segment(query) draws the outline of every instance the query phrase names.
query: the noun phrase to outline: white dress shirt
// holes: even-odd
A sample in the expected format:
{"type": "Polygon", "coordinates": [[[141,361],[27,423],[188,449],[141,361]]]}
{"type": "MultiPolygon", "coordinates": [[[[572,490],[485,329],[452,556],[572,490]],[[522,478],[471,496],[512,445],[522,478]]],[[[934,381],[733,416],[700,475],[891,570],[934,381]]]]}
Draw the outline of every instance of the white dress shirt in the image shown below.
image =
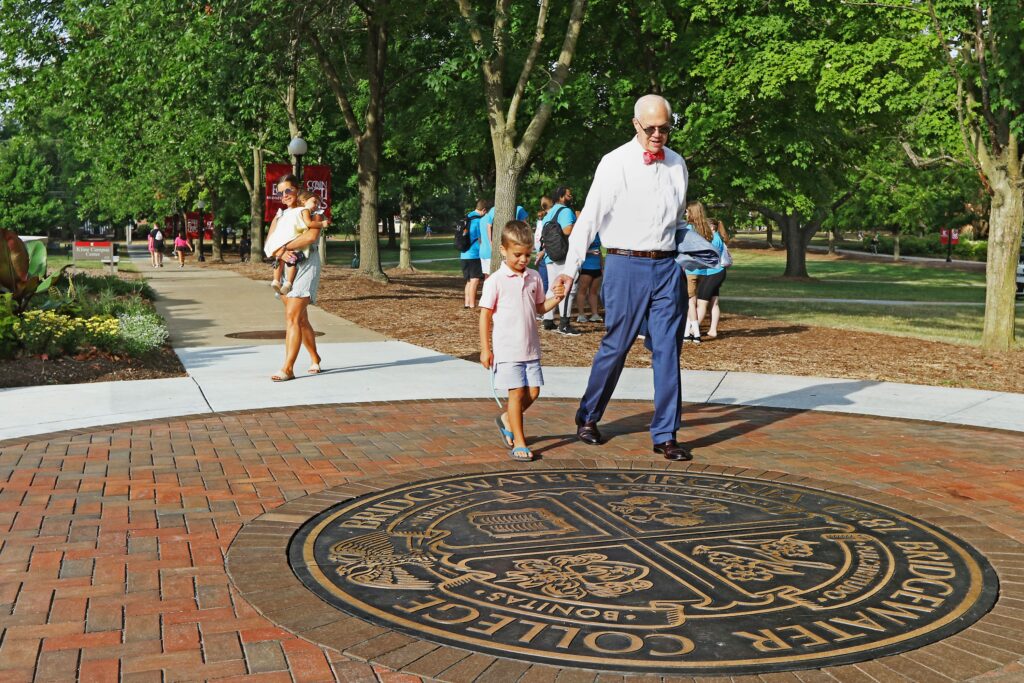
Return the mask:
{"type": "Polygon", "coordinates": [[[643,159],[644,147],[635,138],[604,156],[598,166],[585,204],[569,238],[569,248],[562,274],[575,277],[596,234],[600,235],[603,247],[644,251],[676,251],[675,231],[679,222],[685,219],[686,196],[688,173],[685,162],[679,154],[665,147],[665,159],[645,166],[643,159]]]}

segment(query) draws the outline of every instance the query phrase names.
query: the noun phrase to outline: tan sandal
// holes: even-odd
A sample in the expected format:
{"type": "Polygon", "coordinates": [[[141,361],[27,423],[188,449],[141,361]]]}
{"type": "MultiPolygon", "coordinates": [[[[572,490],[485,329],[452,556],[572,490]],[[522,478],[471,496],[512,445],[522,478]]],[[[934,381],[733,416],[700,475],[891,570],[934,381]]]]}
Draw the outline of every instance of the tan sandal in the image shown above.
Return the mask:
{"type": "Polygon", "coordinates": [[[293,380],[296,376],[292,373],[287,373],[280,371],[276,374],[271,376],[272,381],[277,382],[283,382],[293,380]]]}
{"type": "Polygon", "coordinates": [[[312,375],[319,374],[322,372],[321,368],[319,363],[313,363],[308,370],[308,374],[312,375]]]}

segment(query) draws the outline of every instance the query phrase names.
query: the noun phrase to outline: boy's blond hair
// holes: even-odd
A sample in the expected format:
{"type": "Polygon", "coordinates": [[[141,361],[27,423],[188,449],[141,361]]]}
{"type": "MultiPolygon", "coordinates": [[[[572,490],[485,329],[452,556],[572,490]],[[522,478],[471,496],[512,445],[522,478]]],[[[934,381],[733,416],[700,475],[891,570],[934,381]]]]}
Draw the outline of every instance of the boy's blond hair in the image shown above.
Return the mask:
{"type": "Polygon", "coordinates": [[[528,246],[532,248],[533,244],[533,230],[524,221],[514,220],[508,222],[502,230],[501,243],[502,247],[508,247],[514,244],[521,246],[528,246]]]}
{"type": "Polygon", "coordinates": [[[316,198],[319,204],[319,197],[317,194],[310,192],[306,190],[299,191],[297,196],[300,203],[305,204],[308,200],[312,198],[316,198]]]}

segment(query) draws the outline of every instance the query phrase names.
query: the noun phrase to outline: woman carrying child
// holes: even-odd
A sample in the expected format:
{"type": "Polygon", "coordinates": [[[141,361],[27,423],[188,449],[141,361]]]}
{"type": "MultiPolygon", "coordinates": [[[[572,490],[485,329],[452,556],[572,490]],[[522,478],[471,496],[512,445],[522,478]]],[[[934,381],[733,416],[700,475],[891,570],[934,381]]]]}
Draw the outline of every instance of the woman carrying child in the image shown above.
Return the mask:
{"type": "Polygon", "coordinates": [[[508,410],[496,418],[503,445],[509,449],[513,460],[532,461],[534,456],[526,444],[522,415],[538,397],[543,378],[540,363],[540,343],[535,316],[553,310],[566,295],[563,284],[556,287],[551,298],[545,299],[545,291],[538,273],[527,268],[533,248],[533,230],[523,221],[510,221],[502,231],[500,252],[504,261],[498,270],[485,281],[479,304],[481,311],[480,322],[481,364],[492,372],[495,385],[508,389],[508,410]]]}
{"type": "Polygon", "coordinates": [[[308,257],[296,263],[296,273],[290,291],[282,296],[285,307],[286,334],[285,343],[285,360],[280,371],[270,378],[277,382],[294,379],[294,364],[298,356],[300,346],[304,346],[313,361],[307,373],[316,374],[321,372],[321,358],[317,349],[314,331],[308,317],[308,304],[315,303],[321,266],[317,245],[320,229],[324,222],[307,220],[305,229],[300,231],[296,229],[298,222],[308,210],[298,204],[298,180],[290,174],[279,179],[278,186],[285,209],[277,215],[271,225],[268,240],[274,239],[282,245],[268,254],[280,260],[290,261],[296,258],[298,252],[308,250],[308,257]]]}
{"type": "Polygon", "coordinates": [[[298,191],[296,203],[279,214],[281,221],[271,226],[271,231],[268,235],[265,253],[275,258],[271,286],[278,294],[287,295],[293,288],[299,263],[309,257],[309,249],[297,252],[287,260],[274,256],[284,244],[310,229],[322,229],[328,225],[328,220],[322,216],[322,212],[318,212],[317,219],[312,217],[319,203],[319,196],[307,191],[298,191]]]}

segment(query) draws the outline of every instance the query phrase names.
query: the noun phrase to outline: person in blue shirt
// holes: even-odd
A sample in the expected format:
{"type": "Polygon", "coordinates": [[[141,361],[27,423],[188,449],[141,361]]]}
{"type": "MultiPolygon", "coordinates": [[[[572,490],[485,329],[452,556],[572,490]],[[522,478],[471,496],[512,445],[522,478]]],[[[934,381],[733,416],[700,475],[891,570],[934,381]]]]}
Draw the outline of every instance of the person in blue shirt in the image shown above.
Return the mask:
{"type": "MultiPolygon", "coordinates": [[[[713,312],[707,337],[712,338],[717,337],[720,312],[718,304],[719,292],[726,275],[724,267],[685,269],[690,302],[683,341],[699,344],[701,340],[700,324],[706,314],[709,302],[713,312]]],[[[687,207],[687,219],[697,233],[710,242],[714,250],[720,254],[724,251],[725,240],[724,229],[721,223],[717,221],[717,229],[707,215],[702,202],[691,202],[687,207]]]]}
{"type": "Polygon", "coordinates": [[[480,227],[481,219],[488,207],[486,200],[479,199],[475,210],[467,214],[467,218],[472,219],[470,223],[470,235],[471,245],[467,250],[460,253],[460,258],[464,280],[464,309],[473,309],[476,305],[478,288],[483,277],[480,258],[481,240],[481,231],[480,227]]]}
{"type": "Polygon", "coordinates": [[[576,303],[579,314],[577,318],[578,323],[604,321],[599,312],[600,300],[599,296],[603,270],[603,259],[599,234],[588,247],[585,258],[579,272],[579,280],[577,288],[576,303]],[[586,307],[589,302],[592,315],[589,319],[585,316],[586,307]]]}
{"type": "MultiPolygon", "coordinates": [[[[575,211],[571,208],[573,196],[570,188],[563,186],[557,188],[552,198],[554,203],[543,220],[545,224],[556,219],[566,235],[570,235],[577,218],[575,211]]],[[[567,292],[565,299],[564,307],[560,312],[560,322],[557,328],[558,333],[568,336],[577,336],[581,334],[570,325],[570,314],[573,296],[571,292],[567,292]]],[[[549,290],[548,296],[552,296],[550,288],[561,273],[565,265],[564,261],[556,262],[546,255],[544,261],[548,272],[549,290]]],[[[543,330],[556,330],[553,310],[544,315],[543,330]]]]}
{"type": "MultiPolygon", "coordinates": [[[[490,273],[490,269],[492,252],[492,245],[491,241],[493,236],[492,229],[496,209],[492,206],[483,217],[480,222],[480,229],[481,237],[479,258],[481,263],[481,268],[485,278],[490,273]]],[[[516,212],[515,219],[524,222],[528,221],[528,214],[522,206],[516,206],[516,212]]]]}

